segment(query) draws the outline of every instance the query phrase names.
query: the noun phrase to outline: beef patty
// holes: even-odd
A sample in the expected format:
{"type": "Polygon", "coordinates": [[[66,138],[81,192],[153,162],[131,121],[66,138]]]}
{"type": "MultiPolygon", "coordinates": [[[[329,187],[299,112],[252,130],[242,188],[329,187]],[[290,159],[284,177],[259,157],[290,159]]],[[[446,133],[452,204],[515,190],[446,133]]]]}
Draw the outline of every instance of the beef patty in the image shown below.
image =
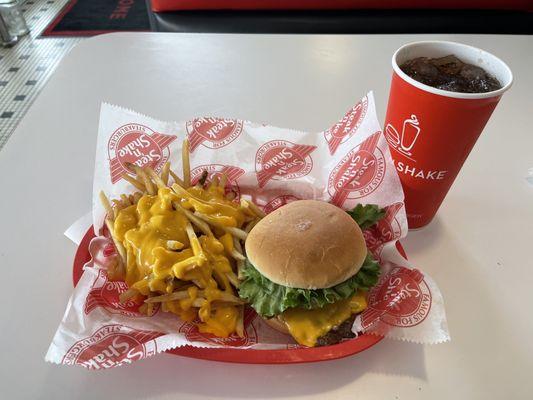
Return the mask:
{"type": "Polygon", "coordinates": [[[356,316],[354,313],[352,316],[340,324],[339,326],[332,329],[326,334],[318,338],[316,346],[326,346],[336,344],[341,342],[342,340],[347,339],[354,338],[355,334],[351,330],[353,324],[356,316]]]}

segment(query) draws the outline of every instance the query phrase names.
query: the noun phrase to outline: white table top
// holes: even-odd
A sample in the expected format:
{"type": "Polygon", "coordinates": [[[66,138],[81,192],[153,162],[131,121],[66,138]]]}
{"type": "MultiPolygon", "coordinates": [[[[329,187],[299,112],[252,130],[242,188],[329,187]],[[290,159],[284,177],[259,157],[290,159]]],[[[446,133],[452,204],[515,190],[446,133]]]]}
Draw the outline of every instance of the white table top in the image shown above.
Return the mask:
{"type": "Polygon", "coordinates": [[[3,314],[0,320],[0,398],[143,398],[166,399],[258,398],[471,399],[529,398],[533,392],[533,328],[531,286],[533,279],[533,262],[527,254],[533,243],[533,188],[525,180],[528,168],[533,167],[533,135],[529,124],[533,107],[533,36],[454,35],[383,35],[323,36],[156,34],[112,34],[85,40],[65,58],[0,155],[0,264],[3,274],[3,314]],[[437,39],[461,41],[491,51],[506,61],[514,72],[515,84],[502,100],[433,223],[427,229],[410,233],[404,244],[410,258],[437,281],[444,294],[452,342],[431,347],[387,340],[354,357],[323,363],[287,366],[258,366],[226,364],[162,355],[110,371],[96,372],[44,363],[43,357],[62,316],[71,291],[71,265],[76,247],[62,235],[65,228],[90,209],[93,165],[100,101],[119,104],[161,119],[180,120],[199,115],[229,116],[318,132],[337,120],[352,103],[373,88],[379,113],[383,122],[391,74],[390,57],[394,50],[407,41],[437,39]]]}

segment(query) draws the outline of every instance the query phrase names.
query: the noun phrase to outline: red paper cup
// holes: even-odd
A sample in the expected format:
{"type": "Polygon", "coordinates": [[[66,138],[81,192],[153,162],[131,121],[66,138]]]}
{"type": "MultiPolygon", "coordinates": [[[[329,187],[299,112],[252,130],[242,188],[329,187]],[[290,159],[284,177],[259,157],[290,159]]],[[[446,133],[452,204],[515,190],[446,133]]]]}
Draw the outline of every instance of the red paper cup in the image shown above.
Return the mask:
{"type": "Polygon", "coordinates": [[[502,95],[511,86],[513,79],[512,72],[506,64],[495,56],[480,49],[459,43],[440,41],[422,41],[405,45],[396,51],[392,58],[393,74],[385,125],[385,135],[390,147],[392,156],[404,190],[408,223],[410,228],[419,228],[428,224],[433,218],[502,95]],[[441,57],[451,54],[455,55],[463,61],[480,67],[499,80],[502,86],[500,90],[484,93],[460,93],[441,90],[421,83],[406,75],[399,67],[403,62],[418,57],[441,57]]]}

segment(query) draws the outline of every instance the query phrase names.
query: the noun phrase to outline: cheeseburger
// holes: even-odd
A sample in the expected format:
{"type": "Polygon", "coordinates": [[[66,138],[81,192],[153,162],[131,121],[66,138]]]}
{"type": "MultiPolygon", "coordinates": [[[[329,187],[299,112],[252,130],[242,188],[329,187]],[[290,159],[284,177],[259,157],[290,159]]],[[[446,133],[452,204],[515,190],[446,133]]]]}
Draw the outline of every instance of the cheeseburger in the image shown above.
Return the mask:
{"type": "Polygon", "coordinates": [[[298,343],[306,346],[329,345],[354,336],[351,330],[355,315],[366,308],[366,293],[378,280],[379,266],[368,251],[361,228],[368,228],[384,215],[384,211],[373,205],[359,206],[349,213],[328,203],[311,200],[302,200],[290,203],[267,215],[250,232],[245,244],[247,260],[243,273],[244,280],[240,284],[239,293],[271,327],[292,336],[298,343]]]}

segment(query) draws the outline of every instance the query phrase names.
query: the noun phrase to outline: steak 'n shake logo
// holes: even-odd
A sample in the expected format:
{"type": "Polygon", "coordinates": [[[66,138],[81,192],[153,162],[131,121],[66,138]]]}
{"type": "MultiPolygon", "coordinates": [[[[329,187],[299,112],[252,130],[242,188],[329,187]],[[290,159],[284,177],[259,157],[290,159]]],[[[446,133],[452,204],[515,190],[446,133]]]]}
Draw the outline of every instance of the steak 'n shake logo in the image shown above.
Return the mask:
{"type": "Polygon", "coordinates": [[[392,326],[401,327],[409,327],[417,325],[424,321],[429,313],[431,307],[432,301],[431,291],[425,281],[422,273],[416,269],[411,269],[399,266],[394,266],[389,273],[382,278],[375,287],[373,287],[369,293],[368,302],[368,307],[361,315],[362,328],[366,328],[379,321],[392,326]]]}
{"type": "Polygon", "coordinates": [[[158,332],[137,330],[120,324],[107,325],[99,329],[92,336],[77,341],[67,352],[62,361],[63,364],[72,365],[80,365],[89,369],[104,369],[131,363],[157,353],[157,346],[154,339],[164,334],[158,332]]]}
{"type": "Polygon", "coordinates": [[[257,316],[256,312],[252,309],[248,307],[245,307],[243,316],[244,330],[244,336],[240,337],[236,333],[232,333],[229,337],[225,338],[215,336],[209,333],[203,333],[199,332],[197,325],[190,322],[183,323],[179,329],[179,332],[184,334],[187,340],[191,342],[201,342],[232,347],[243,347],[256,344],[258,340],[257,332],[253,323],[252,322],[257,316]]]}
{"type": "Polygon", "coordinates": [[[385,244],[399,239],[402,233],[400,224],[396,217],[399,210],[403,207],[403,203],[397,202],[385,208],[386,212],[384,217],[371,227],[363,231],[364,238],[368,248],[373,254],[375,257],[380,258],[381,253],[385,244]]]}
{"type": "Polygon", "coordinates": [[[324,132],[324,136],[328,144],[328,146],[331,156],[335,153],[340,144],[344,143],[350,139],[354,135],[364,119],[368,106],[368,101],[366,95],[362,100],[349,110],[343,118],[333,126],[324,132]]]}
{"type": "Polygon", "coordinates": [[[225,194],[234,193],[236,201],[240,199],[240,190],[237,181],[245,172],[243,169],[235,166],[218,164],[208,164],[206,165],[201,165],[191,170],[191,181],[192,185],[196,185],[205,173],[207,172],[205,179],[206,182],[210,182],[217,177],[220,180],[224,175],[226,177],[225,194]]]}
{"type": "Polygon", "coordinates": [[[256,174],[259,187],[262,188],[267,184],[269,180],[294,179],[308,175],[314,165],[310,155],[317,147],[310,145],[297,144],[283,140],[274,140],[266,143],[261,146],[256,153],[255,162],[256,174]]]}
{"type": "Polygon", "coordinates": [[[289,203],[300,199],[292,195],[282,195],[273,199],[263,207],[264,212],[267,214],[274,211],[279,208],[289,203]]]}
{"type": "MultiPolygon", "coordinates": [[[[139,312],[139,307],[144,303],[130,299],[122,303],[119,298],[120,294],[128,290],[127,284],[122,281],[109,281],[104,270],[99,270],[98,275],[91,288],[85,302],[84,309],[85,314],[88,314],[95,309],[100,307],[113,314],[121,314],[130,317],[147,317],[139,312]]],[[[158,311],[159,307],[157,305],[152,315],[158,311]]]]}
{"type": "Polygon", "coordinates": [[[201,144],[208,148],[217,149],[225,146],[234,141],[241,133],[243,129],[243,121],[234,119],[212,118],[197,118],[187,122],[186,127],[187,132],[190,145],[190,151],[192,152],[201,144]]]}
{"type": "Polygon", "coordinates": [[[108,154],[110,165],[111,182],[116,184],[121,178],[122,174],[130,172],[126,165],[130,163],[142,167],[148,166],[158,171],[164,163],[168,160],[169,154],[168,146],[176,139],[176,136],[157,133],[150,128],[144,125],[131,123],[122,126],[113,132],[108,142],[108,154]]]}
{"type": "Polygon", "coordinates": [[[369,137],[359,146],[349,151],[347,155],[343,157],[331,173],[328,180],[328,191],[332,198],[331,202],[341,208],[347,199],[357,199],[365,196],[371,193],[380,185],[384,178],[386,166],[383,154],[377,146],[380,138],[381,132],[378,131],[369,137]]]}

